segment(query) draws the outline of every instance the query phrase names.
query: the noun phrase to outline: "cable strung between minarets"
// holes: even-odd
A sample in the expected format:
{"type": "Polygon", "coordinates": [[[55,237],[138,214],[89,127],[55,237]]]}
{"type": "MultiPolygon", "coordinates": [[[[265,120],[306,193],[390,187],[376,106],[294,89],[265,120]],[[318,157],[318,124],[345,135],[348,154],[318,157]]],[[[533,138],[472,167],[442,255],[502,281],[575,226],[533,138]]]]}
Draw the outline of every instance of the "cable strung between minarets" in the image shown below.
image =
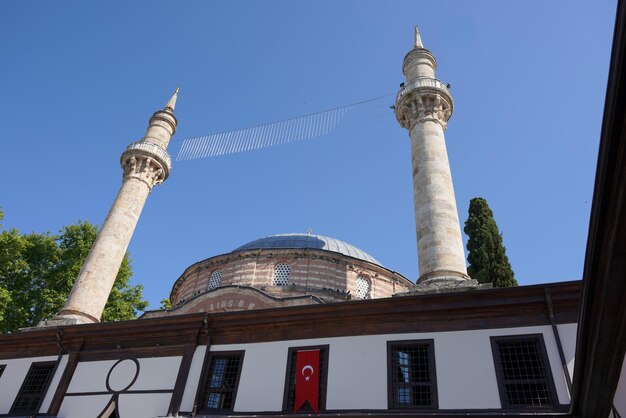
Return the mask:
{"type": "Polygon", "coordinates": [[[173,115],[179,89],[177,88],[163,110],[159,110],[152,115],[144,138],[129,145],[121,156],[120,161],[123,172],[123,181],[116,198],[80,271],[65,305],[54,319],[42,322],[39,326],[50,326],[99,322],[138,220],[147,198],[154,185],[160,184],[168,178],[171,167],[171,157],[167,151],[167,147],[176,130],[178,119],[173,115]]]}
{"type": "Polygon", "coordinates": [[[395,112],[398,121],[402,127],[408,129],[411,142],[416,231],[417,239],[419,272],[418,285],[443,288],[469,285],[472,281],[468,280],[462,239],[444,134],[449,119],[452,114],[454,104],[448,87],[435,77],[436,61],[432,53],[424,48],[420,34],[416,26],[414,48],[404,57],[403,70],[406,79],[397,95],[395,112]]]}

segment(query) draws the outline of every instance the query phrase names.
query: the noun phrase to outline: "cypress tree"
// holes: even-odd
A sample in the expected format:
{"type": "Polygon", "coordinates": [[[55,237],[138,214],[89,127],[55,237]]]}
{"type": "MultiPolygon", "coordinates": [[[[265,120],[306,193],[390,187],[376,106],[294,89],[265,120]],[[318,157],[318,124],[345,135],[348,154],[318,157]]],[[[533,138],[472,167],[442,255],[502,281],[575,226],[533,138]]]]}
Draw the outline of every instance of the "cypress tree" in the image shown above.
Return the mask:
{"type": "Polygon", "coordinates": [[[484,198],[477,197],[470,200],[469,215],[464,227],[464,231],[469,238],[467,244],[469,266],[468,271],[469,276],[481,283],[492,283],[494,287],[509,287],[518,285],[506,253],[501,234],[494,219],[492,211],[484,198]]]}

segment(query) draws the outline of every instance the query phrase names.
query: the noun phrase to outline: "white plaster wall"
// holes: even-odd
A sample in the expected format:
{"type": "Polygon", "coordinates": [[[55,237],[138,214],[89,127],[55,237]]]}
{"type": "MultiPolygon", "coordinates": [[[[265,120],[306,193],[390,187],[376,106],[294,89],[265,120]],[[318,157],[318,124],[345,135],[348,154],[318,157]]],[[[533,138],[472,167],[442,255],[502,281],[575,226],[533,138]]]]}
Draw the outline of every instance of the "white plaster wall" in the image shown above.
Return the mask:
{"type": "MultiPolygon", "coordinates": [[[[140,370],[136,381],[128,390],[162,390],[173,389],[182,357],[180,356],[173,356],[171,357],[143,358],[138,359],[140,370]]],[[[107,392],[106,383],[107,375],[117,360],[99,361],[79,362],[75,371],[67,392],[72,393],[97,392],[107,392]]]]}
{"type": "MultiPolygon", "coordinates": [[[[211,346],[211,351],[246,350],[244,358],[238,391],[234,410],[243,412],[252,411],[278,411],[282,410],[283,394],[285,381],[288,343],[283,342],[271,342],[271,343],[218,346],[211,346]]],[[[306,341],[301,345],[307,345],[306,341]]]]}
{"type": "MultiPolygon", "coordinates": [[[[219,345],[211,346],[211,351],[245,350],[244,360],[234,411],[241,412],[281,411],[282,407],[288,347],[329,344],[329,360],[327,402],[327,409],[387,409],[387,362],[386,347],[387,341],[434,339],[439,403],[439,409],[482,409],[501,407],[495,374],[490,337],[542,333],[546,346],[559,402],[563,404],[569,403],[569,396],[555,340],[550,326],[430,333],[414,333],[298,340],[251,344],[219,345]]],[[[572,357],[576,334],[575,324],[559,327],[567,358],[572,357]]]]}
{"type": "MultiPolygon", "coordinates": [[[[171,393],[142,393],[138,394],[120,394],[118,400],[118,413],[121,418],[153,418],[166,416],[168,410],[172,395],[171,393]]],[[[101,395],[70,396],[66,397],[61,406],[58,417],[65,418],[96,418],[112,400],[113,395],[109,394],[99,394],[101,395]]]]}
{"type": "Polygon", "coordinates": [[[118,360],[107,360],[105,361],[101,361],[79,362],[77,366],[68,388],[67,393],[100,392],[107,392],[106,383],[106,378],[108,373],[111,368],[118,360]]]}
{"type": "MultiPolygon", "coordinates": [[[[434,338],[437,383],[440,409],[458,409],[501,408],[490,340],[493,330],[479,330],[475,331],[452,332],[432,334],[434,338]]],[[[509,334],[514,332],[511,330],[507,330],[509,334]]]]}
{"type": "Polygon", "coordinates": [[[558,331],[561,339],[564,353],[566,359],[568,370],[569,370],[570,378],[573,378],[573,374],[574,370],[576,345],[577,331],[577,324],[561,324],[557,325],[558,331]]]}
{"type": "Polygon", "coordinates": [[[67,418],[94,418],[98,416],[110,402],[112,397],[109,393],[103,395],[81,396],[69,396],[64,398],[59,411],[58,417],[67,418]]]}
{"type": "Polygon", "coordinates": [[[176,380],[182,359],[182,356],[173,356],[171,357],[145,358],[138,359],[140,366],[140,373],[136,381],[131,388],[133,390],[157,390],[174,389],[176,380]]]}
{"type": "MultiPolygon", "coordinates": [[[[107,405],[114,395],[108,392],[106,386],[107,375],[118,360],[79,362],[73,377],[68,388],[68,394],[76,394],[96,392],[88,395],[71,395],[65,397],[61,406],[59,417],[68,418],[81,418],[96,417],[107,405]]],[[[181,355],[172,357],[139,358],[139,372],[135,381],[127,391],[173,390],[182,359],[181,355]]],[[[171,391],[168,393],[120,393],[118,409],[120,417],[125,418],[157,417],[166,415],[172,395],[171,391]]],[[[116,367],[111,379],[117,374],[120,389],[130,382],[134,376],[136,368],[132,362],[125,360],[126,364],[121,363],[116,367]]]]}
{"type": "MultiPolygon", "coordinates": [[[[374,338],[370,336],[350,337],[334,338],[329,349],[329,364],[328,369],[333,373],[328,375],[327,401],[326,405],[327,409],[345,409],[346,405],[357,405],[361,409],[380,409],[382,404],[387,408],[387,381],[386,340],[382,338],[374,338]],[[370,361],[373,359],[380,359],[380,361],[370,361]]],[[[349,408],[358,408],[353,406],[349,408]]]]}
{"type": "Polygon", "coordinates": [[[624,361],[622,365],[620,377],[616,391],[614,397],[613,403],[618,413],[622,416],[626,416],[626,361],[624,361]]]}
{"type": "MultiPolygon", "coordinates": [[[[0,360],[0,364],[6,365],[5,369],[0,379],[0,414],[8,414],[9,411],[15,399],[31,365],[33,362],[52,361],[56,361],[58,356],[46,356],[44,357],[38,357],[15,359],[0,360]]],[[[49,391],[54,390],[51,385],[49,391]]]]}
{"type": "Polygon", "coordinates": [[[205,346],[200,346],[196,348],[193,356],[191,365],[181,403],[180,410],[182,411],[189,412],[192,410],[196,395],[200,379],[203,364],[207,347],[205,346]]]}
{"type": "Polygon", "coordinates": [[[119,397],[119,413],[121,418],[145,418],[166,417],[172,394],[170,393],[159,393],[157,394],[130,394],[126,395],[122,394],[119,397]]]}
{"type": "Polygon", "coordinates": [[[63,355],[61,359],[53,377],[50,384],[46,395],[44,399],[39,410],[40,413],[47,413],[48,409],[53,398],[57,387],[62,376],[68,361],[70,355],[63,355]]]}
{"type": "MultiPolygon", "coordinates": [[[[559,403],[562,404],[570,404],[570,394],[567,385],[564,371],[561,362],[555,337],[551,326],[546,326],[544,332],[544,340],[551,368],[559,403]]],[[[565,335],[560,335],[563,344],[565,347],[565,335]]],[[[567,344],[569,346],[569,340],[567,344]]]]}

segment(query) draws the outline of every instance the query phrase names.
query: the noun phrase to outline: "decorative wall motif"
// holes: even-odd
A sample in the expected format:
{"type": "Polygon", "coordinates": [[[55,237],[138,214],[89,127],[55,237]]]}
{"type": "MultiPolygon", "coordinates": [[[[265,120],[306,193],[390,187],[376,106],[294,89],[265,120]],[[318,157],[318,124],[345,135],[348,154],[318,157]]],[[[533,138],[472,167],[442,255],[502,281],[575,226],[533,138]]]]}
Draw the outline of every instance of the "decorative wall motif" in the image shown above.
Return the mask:
{"type": "Polygon", "coordinates": [[[362,276],[358,276],[356,280],[355,293],[356,298],[361,299],[369,299],[370,297],[371,285],[370,280],[366,277],[362,276]]]}
{"type": "Polygon", "coordinates": [[[219,287],[221,280],[221,270],[216,270],[212,272],[210,277],[209,282],[207,289],[210,290],[214,289],[218,287],[219,287]]]}
{"type": "Polygon", "coordinates": [[[134,177],[145,182],[151,188],[157,184],[161,184],[165,179],[165,173],[162,164],[156,160],[141,154],[131,154],[126,156],[126,158],[122,160],[123,175],[124,181],[134,177]]]}
{"type": "Polygon", "coordinates": [[[447,122],[451,116],[452,110],[450,100],[437,92],[426,92],[414,91],[405,97],[398,103],[396,112],[400,123],[403,128],[411,129],[415,124],[430,120],[441,124],[445,130],[447,126],[447,122]]]}
{"type": "Polygon", "coordinates": [[[276,285],[283,286],[288,285],[291,273],[291,267],[286,263],[280,263],[275,265],[274,270],[274,276],[272,281],[272,285],[276,285]]]}
{"type": "Polygon", "coordinates": [[[58,416],[70,418],[129,418],[139,416],[166,416],[171,401],[181,363],[181,356],[142,358],[128,357],[116,360],[104,360],[79,362],[63,400],[58,416]]]}

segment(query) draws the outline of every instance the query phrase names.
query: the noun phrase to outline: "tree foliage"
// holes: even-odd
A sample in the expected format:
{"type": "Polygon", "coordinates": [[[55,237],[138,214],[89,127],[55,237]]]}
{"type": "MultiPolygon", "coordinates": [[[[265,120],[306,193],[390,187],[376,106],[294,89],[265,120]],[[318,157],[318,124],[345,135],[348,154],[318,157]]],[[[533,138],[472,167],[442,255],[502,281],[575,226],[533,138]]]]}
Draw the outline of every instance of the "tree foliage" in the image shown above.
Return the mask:
{"type": "MultiPolygon", "coordinates": [[[[97,226],[83,221],[76,224],[63,227],[57,236],[46,233],[21,234],[17,229],[1,230],[0,235],[0,333],[12,332],[24,327],[36,326],[41,320],[51,318],[62,308],[83,263],[97,235],[97,226]]],[[[102,316],[102,321],[124,320],[135,318],[138,311],[144,310],[148,304],[142,297],[143,286],[139,285],[133,286],[129,284],[132,273],[130,256],[126,253],[102,316]]],[[[3,214],[0,210],[0,221],[3,214]]]]}
{"type": "Polygon", "coordinates": [[[476,279],[480,283],[492,283],[494,287],[506,287],[518,285],[506,253],[501,234],[494,219],[492,211],[484,198],[477,197],[470,200],[469,215],[464,227],[464,231],[469,238],[467,243],[469,268],[468,273],[472,279],[476,279]]]}
{"type": "Polygon", "coordinates": [[[171,302],[169,298],[165,298],[160,301],[160,309],[163,310],[170,310],[172,307],[171,302]]]}

